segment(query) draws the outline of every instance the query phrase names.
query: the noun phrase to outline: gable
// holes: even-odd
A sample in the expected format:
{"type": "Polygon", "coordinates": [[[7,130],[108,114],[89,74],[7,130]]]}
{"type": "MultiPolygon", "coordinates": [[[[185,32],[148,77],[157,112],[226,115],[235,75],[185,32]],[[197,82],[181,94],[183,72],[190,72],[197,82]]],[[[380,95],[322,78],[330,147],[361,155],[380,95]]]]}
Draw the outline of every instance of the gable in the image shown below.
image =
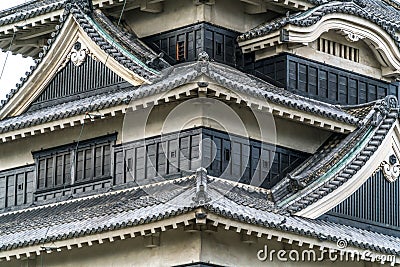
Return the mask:
{"type": "Polygon", "coordinates": [[[387,3],[379,5],[377,2],[365,3],[361,6],[353,2],[337,2],[333,3],[327,2],[321,2],[319,5],[305,12],[293,14],[265,23],[238,37],[239,45],[245,53],[255,51],[261,54],[269,50],[273,47],[278,54],[282,49],[288,51],[297,47],[306,46],[315,41],[324,33],[330,31],[337,31],[344,35],[350,42],[356,42],[361,41],[371,48],[371,53],[369,57],[373,56],[379,63],[379,69],[382,79],[393,79],[399,76],[400,66],[400,57],[398,37],[398,30],[393,26],[398,24],[400,18],[397,11],[387,3]]]}
{"type": "MultiPolygon", "coordinates": [[[[327,213],[327,215],[333,216],[338,219],[346,219],[380,227],[399,230],[400,228],[400,206],[398,202],[400,195],[400,179],[390,180],[383,170],[379,170],[374,174],[356,191],[350,196],[327,213]]],[[[398,164],[396,164],[397,172],[398,172],[398,164]]]]}
{"type": "Polygon", "coordinates": [[[98,94],[119,90],[124,87],[130,86],[131,85],[114,72],[103,63],[94,58],[89,55],[87,55],[81,64],[77,65],[71,61],[66,62],[64,67],[56,74],[43,91],[31,104],[27,111],[32,111],[58,104],[63,103],[98,94]]]}
{"type": "MultiPolygon", "coordinates": [[[[148,48],[139,44],[137,40],[133,38],[132,34],[123,32],[114,26],[110,26],[111,22],[98,10],[95,16],[89,16],[79,5],[73,4],[76,6],[68,11],[53,34],[53,38],[48,40],[49,45],[44,48],[37,61],[37,65],[30,68],[34,71],[28,73],[28,76],[22,79],[23,83],[19,85],[8,95],[7,100],[2,102],[0,106],[0,119],[19,115],[27,111],[35,100],[41,101],[43,96],[45,101],[47,100],[43,93],[51,84],[60,70],[70,61],[76,65],[82,64],[85,60],[87,56],[94,58],[105,65],[117,75],[126,81],[135,86],[148,83],[159,76],[159,72],[148,65],[157,58],[156,54],[148,48]],[[125,36],[126,42],[123,46],[113,36],[125,36]],[[97,21],[101,19],[101,23],[97,21]]],[[[70,80],[79,79],[79,77],[66,77],[62,80],[70,80]]]]}

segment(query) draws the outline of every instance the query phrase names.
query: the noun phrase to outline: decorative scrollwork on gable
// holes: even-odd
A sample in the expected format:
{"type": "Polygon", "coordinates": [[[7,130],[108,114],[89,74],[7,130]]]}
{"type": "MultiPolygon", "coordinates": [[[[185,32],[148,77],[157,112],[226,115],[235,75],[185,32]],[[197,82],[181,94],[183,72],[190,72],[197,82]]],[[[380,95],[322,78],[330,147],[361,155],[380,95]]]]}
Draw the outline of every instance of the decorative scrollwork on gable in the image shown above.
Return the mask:
{"type": "Polygon", "coordinates": [[[83,64],[86,60],[87,56],[89,56],[93,58],[93,59],[97,61],[97,59],[90,51],[87,46],[86,46],[82,43],[78,41],[77,41],[72,48],[70,52],[67,56],[65,60],[58,70],[59,71],[65,67],[70,60],[76,67],[77,67],[83,64]]]}
{"type": "Polygon", "coordinates": [[[87,54],[89,53],[89,50],[87,48],[83,48],[81,43],[80,42],[76,42],[74,46],[69,55],[71,61],[75,66],[79,66],[83,63],[85,62],[87,54]]]}
{"type": "Polygon", "coordinates": [[[341,32],[345,37],[346,40],[350,42],[356,42],[362,39],[364,39],[364,37],[357,34],[353,32],[346,30],[341,30],[341,32]]]}
{"type": "Polygon", "coordinates": [[[393,154],[391,155],[390,155],[388,160],[381,163],[381,167],[385,178],[391,183],[396,181],[400,175],[400,165],[398,162],[397,157],[393,154]]]}

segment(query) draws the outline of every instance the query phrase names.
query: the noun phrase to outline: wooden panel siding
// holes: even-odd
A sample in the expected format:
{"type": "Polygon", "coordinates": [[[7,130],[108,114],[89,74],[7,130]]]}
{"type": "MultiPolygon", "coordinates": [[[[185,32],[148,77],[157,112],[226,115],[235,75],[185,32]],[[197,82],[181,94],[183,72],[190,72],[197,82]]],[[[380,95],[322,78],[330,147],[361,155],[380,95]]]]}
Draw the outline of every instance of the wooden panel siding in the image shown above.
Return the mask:
{"type": "Polygon", "coordinates": [[[193,171],[200,167],[199,152],[199,146],[202,129],[197,129],[150,138],[145,140],[141,140],[115,147],[115,163],[114,178],[115,184],[121,184],[129,182],[145,183],[155,178],[166,177],[175,177],[184,175],[189,171],[193,171]]]}
{"type": "Polygon", "coordinates": [[[29,165],[0,172],[0,209],[8,208],[21,205],[32,203],[33,199],[33,193],[35,190],[35,185],[34,165],[29,165]]]}
{"type": "Polygon", "coordinates": [[[325,64],[288,54],[283,54],[255,62],[248,61],[244,67],[244,70],[257,76],[269,82],[271,82],[283,87],[288,90],[307,97],[335,104],[350,104],[348,105],[360,104],[384,98],[387,95],[394,95],[399,98],[399,82],[390,83],[372,78],[325,64]]]}
{"type": "Polygon", "coordinates": [[[388,182],[381,171],[379,171],[368,179],[358,190],[328,213],[328,215],[338,218],[361,222],[370,225],[378,226],[400,230],[400,206],[392,199],[398,199],[400,196],[400,179],[398,179],[392,183],[388,182]]]}
{"type": "Polygon", "coordinates": [[[236,40],[239,33],[226,29],[205,23],[197,24],[154,35],[147,37],[143,39],[151,48],[158,52],[162,51],[165,55],[164,58],[171,64],[175,64],[187,61],[196,61],[199,53],[206,51],[213,60],[233,66],[236,64],[236,54],[239,49],[236,40]],[[176,53],[180,50],[179,54],[176,53]]]}
{"type": "Polygon", "coordinates": [[[116,135],[110,135],[108,136],[82,141],[78,144],[74,143],[50,149],[33,152],[33,156],[36,162],[36,170],[37,184],[36,188],[38,193],[68,187],[73,185],[111,177],[112,155],[112,147],[116,139],[116,135]]]}
{"type": "Polygon", "coordinates": [[[122,145],[115,148],[115,164],[114,177],[116,185],[129,182],[146,183],[155,178],[170,178],[183,176],[188,172],[193,172],[200,166],[205,167],[210,175],[249,184],[251,182],[266,188],[270,188],[283,178],[288,172],[292,170],[305,160],[308,154],[282,147],[276,147],[256,141],[206,128],[197,128],[197,129],[170,134],[122,145]],[[202,139],[201,148],[201,159],[199,148],[202,139]]]}
{"type": "Polygon", "coordinates": [[[50,106],[55,104],[62,103],[81,98],[102,93],[108,92],[112,90],[117,90],[121,87],[129,86],[130,85],[102,63],[94,60],[88,55],[86,60],[81,66],[75,66],[72,62],[68,62],[66,66],[56,74],[56,75],[43,91],[32,104],[29,109],[30,111],[50,106]]]}

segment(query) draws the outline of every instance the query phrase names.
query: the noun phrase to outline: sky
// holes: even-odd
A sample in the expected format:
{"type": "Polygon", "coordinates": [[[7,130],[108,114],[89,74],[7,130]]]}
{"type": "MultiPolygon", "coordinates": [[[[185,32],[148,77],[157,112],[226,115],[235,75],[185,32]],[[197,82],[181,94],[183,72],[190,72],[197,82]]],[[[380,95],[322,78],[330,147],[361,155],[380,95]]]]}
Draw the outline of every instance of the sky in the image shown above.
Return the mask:
{"type": "MultiPolygon", "coordinates": [[[[24,58],[20,55],[12,55],[9,51],[7,59],[7,53],[1,52],[0,53],[0,99],[4,99],[6,95],[11,89],[15,88],[21,77],[25,76],[25,72],[28,71],[30,66],[34,64],[33,60],[30,58],[24,58]],[[4,66],[4,71],[2,75],[1,74],[4,66]]],[[[0,0],[0,10],[2,10],[23,3],[28,2],[28,0],[0,0]]]]}

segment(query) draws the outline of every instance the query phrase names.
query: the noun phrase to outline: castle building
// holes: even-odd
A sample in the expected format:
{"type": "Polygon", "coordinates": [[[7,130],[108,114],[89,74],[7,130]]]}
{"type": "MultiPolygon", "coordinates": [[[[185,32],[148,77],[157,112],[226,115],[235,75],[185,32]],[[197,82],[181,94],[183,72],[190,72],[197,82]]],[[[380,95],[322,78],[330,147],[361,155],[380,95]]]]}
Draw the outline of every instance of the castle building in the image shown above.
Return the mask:
{"type": "Polygon", "coordinates": [[[0,12],[0,46],[2,50],[35,58],[35,63],[0,105],[0,266],[322,266],[394,266],[400,264],[400,132],[398,99],[400,95],[400,3],[395,0],[355,0],[351,1],[305,0],[34,0],[0,12]]]}

